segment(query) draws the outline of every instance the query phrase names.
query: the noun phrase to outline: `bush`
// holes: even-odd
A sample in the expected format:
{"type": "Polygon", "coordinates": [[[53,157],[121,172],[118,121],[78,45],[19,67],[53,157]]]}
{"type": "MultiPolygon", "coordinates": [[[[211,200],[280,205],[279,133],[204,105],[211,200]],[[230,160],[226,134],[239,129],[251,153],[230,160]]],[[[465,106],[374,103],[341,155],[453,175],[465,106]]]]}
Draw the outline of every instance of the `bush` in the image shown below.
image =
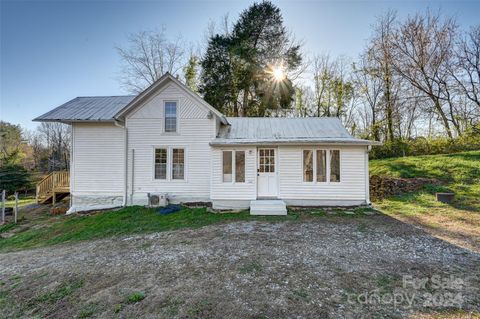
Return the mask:
{"type": "Polygon", "coordinates": [[[480,134],[476,132],[472,132],[456,138],[452,139],[444,137],[430,139],[422,137],[410,140],[398,140],[385,142],[382,146],[374,146],[370,154],[370,159],[377,159],[394,157],[427,155],[456,153],[457,152],[476,150],[480,150],[480,134]]]}

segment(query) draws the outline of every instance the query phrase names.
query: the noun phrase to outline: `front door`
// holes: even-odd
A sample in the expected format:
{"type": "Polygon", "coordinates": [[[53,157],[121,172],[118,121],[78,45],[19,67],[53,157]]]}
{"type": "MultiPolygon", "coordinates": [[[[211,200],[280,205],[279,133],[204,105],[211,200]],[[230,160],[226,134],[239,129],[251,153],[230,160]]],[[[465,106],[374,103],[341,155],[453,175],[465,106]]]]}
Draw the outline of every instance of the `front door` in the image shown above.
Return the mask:
{"type": "Polygon", "coordinates": [[[277,186],[276,161],[276,149],[272,148],[258,148],[257,186],[257,197],[276,197],[278,194],[277,186]]]}

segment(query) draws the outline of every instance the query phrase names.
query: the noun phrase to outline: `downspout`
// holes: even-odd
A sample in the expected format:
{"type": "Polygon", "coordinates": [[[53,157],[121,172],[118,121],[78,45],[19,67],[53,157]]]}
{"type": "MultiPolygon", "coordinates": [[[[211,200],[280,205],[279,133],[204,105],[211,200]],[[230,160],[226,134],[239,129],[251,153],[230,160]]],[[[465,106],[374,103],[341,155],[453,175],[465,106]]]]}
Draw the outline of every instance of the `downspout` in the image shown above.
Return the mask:
{"type": "Polygon", "coordinates": [[[114,123],[115,125],[124,129],[124,181],[124,193],[122,205],[123,207],[127,206],[128,186],[128,130],[126,124],[126,122],[123,126],[120,122],[116,121],[114,123]]]}
{"type": "Polygon", "coordinates": [[[365,154],[365,159],[364,163],[365,171],[365,191],[366,203],[367,205],[371,205],[370,197],[369,184],[369,153],[371,150],[371,145],[368,145],[365,154]]]}

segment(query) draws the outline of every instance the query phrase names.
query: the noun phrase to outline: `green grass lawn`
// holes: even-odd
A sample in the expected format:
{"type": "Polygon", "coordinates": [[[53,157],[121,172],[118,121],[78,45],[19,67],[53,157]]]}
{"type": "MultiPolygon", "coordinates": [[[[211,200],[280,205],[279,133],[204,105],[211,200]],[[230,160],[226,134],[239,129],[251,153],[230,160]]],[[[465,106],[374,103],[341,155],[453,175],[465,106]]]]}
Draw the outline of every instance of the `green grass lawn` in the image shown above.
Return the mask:
{"type": "MultiPolygon", "coordinates": [[[[442,155],[435,155],[376,160],[370,161],[370,174],[372,174],[394,177],[414,178],[415,177],[436,178],[442,182],[443,186],[432,187],[427,187],[420,192],[394,197],[385,202],[394,204],[398,202],[408,204],[418,204],[419,208],[440,207],[443,205],[435,201],[435,192],[451,190],[456,193],[456,199],[453,206],[457,208],[476,211],[480,211],[480,151],[472,151],[461,153],[442,155]]],[[[393,206],[397,208],[398,204],[393,206]]],[[[411,210],[407,209],[407,213],[411,210]]]]}
{"type": "Polygon", "coordinates": [[[480,248],[480,151],[472,151],[453,154],[408,157],[378,160],[371,160],[370,165],[370,174],[397,177],[412,178],[417,177],[436,178],[442,182],[442,186],[425,186],[421,191],[391,197],[374,203],[376,208],[387,214],[414,222],[430,229],[433,233],[453,242],[466,245],[471,248],[480,248]],[[448,190],[454,191],[456,200],[451,204],[444,204],[436,201],[435,193],[448,190]]]}
{"type": "MultiPolygon", "coordinates": [[[[470,241],[464,246],[471,247],[480,247],[478,240],[480,233],[480,150],[458,154],[409,157],[370,161],[371,174],[398,177],[425,177],[436,178],[442,181],[442,186],[427,186],[421,191],[392,197],[374,203],[375,207],[388,215],[421,225],[437,232],[436,234],[453,240],[470,241]],[[435,199],[435,191],[453,190],[456,194],[456,201],[451,205],[439,203],[435,199]]],[[[307,210],[306,212],[292,211],[286,216],[250,216],[248,212],[217,214],[210,213],[204,208],[185,208],[181,211],[170,215],[158,215],[157,210],[137,206],[124,208],[119,210],[86,215],[52,216],[47,213],[49,207],[43,206],[37,209],[37,213],[27,212],[18,225],[8,224],[0,227],[0,233],[14,235],[7,238],[0,238],[0,251],[7,251],[123,235],[173,230],[183,228],[196,228],[217,223],[247,220],[281,221],[286,220],[304,220],[325,215],[325,211],[318,209],[307,210]]],[[[363,209],[356,209],[354,216],[362,216],[363,209]]],[[[340,213],[344,218],[353,216],[340,213]]],[[[33,201],[31,197],[24,202],[33,201]]]]}
{"type": "MultiPolygon", "coordinates": [[[[286,216],[251,216],[248,211],[237,213],[226,213],[216,214],[208,212],[206,208],[184,208],[180,211],[169,215],[158,215],[158,209],[151,209],[138,206],[133,206],[114,211],[101,212],[87,215],[55,216],[48,215],[44,210],[35,220],[25,220],[18,225],[8,224],[0,227],[0,233],[18,231],[12,237],[0,239],[0,252],[73,242],[123,235],[164,231],[186,228],[196,228],[217,223],[247,220],[280,221],[313,218],[326,215],[323,210],[315,210],[312,214],[292,211],[286,216]]],[[[363,211],[366,209],[358,208],[353,216],[347,215],[351,217],[364,216],[363,211]]],[[[337,215],[343,215],[340,211],[337,215]]]]}

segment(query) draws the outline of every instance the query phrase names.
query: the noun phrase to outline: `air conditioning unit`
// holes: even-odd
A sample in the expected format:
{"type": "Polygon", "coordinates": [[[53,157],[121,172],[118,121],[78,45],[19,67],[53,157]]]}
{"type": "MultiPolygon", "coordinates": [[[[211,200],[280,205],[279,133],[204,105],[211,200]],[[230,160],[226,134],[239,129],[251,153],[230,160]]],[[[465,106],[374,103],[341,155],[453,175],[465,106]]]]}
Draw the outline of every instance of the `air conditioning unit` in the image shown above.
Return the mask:
{"type": "Polygon", "coordinates": [[[167,195],[166,193],[154,194],[149,193],[147,194],[148,200],[148,206],[151,207],[162,207],[167,206],[168,202],[167,195]]]}

